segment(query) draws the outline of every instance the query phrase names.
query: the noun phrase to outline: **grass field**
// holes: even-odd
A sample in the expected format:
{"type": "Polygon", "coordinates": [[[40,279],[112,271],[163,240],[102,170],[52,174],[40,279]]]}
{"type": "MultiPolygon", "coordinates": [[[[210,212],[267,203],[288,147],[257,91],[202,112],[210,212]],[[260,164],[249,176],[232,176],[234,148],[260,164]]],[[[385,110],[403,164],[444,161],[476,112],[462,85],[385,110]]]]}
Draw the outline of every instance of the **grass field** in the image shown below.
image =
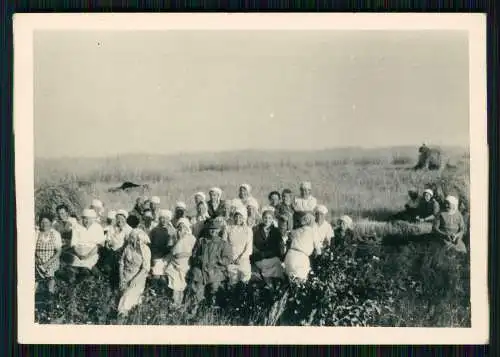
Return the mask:
{"type": "MultiPolygon", "coordinates": [[[[192,207],[192,194],[197,191],[206,191],[215,184],[223,189],[225,198],[235,198],[240,183],[251,183],[254,196],[261,202],[266,202],[268,191],[289,188],[298,193],[298,183],[304,179],[312,182],[314,196],[329,208],[329,218],[333,221],[342,214],[352,215],[356,222],[356,230],[363,235],[376,234],[380,242],[386,237],[400,237],[403,245],[374,244],[364,256],[347,252],[327,252],[315,263],[317,276],[303,286],[251,286],[229,289],[222,293],[220,307],[206,306],[194,317],[185,312],[172,310],[167,300],[147,289],[143,304],[132,313],[128,324],[182,324],[285,325],[289,324],[397,326],[470,326],[468,257],[456,256],[423,239],[430,230],[428,225],[389,224],[385,219],[402,208],[409,188],[437,184],[442,194],[455,194],[467,203],[469,198],[469,158],[467,148],[445,148],[449,164],[440,171],[413,171],[417,153],[415,148],[390,148],[385,149],[337,149],[318,152],[266,152],[254,151],[227,153],[173,155],[169,156],[133,155],[104,159],[37,159],[35,165],[35,205],[37,211],[49,206],[53,209],[58,200],[43,194],[48,186],[79,181],[88,184],[79,190],[75,207],[88,204],[91,198],[99,197],[109,209],[131,208],[138,193],[109,193],[108,189],[127,181],[150,185],[147,194],[160,196],[163,207],[170,208],[177,200],[184,200],[192,207]]],[[[57,294],[51,299],[37,298],[37,320],[43,323],[115,323],[113,312],[116,297],[105,281],[92,278],[72,287],[61,283],[57,294]],[[102,302],[98,305],[93,298],[102,302]]]]}

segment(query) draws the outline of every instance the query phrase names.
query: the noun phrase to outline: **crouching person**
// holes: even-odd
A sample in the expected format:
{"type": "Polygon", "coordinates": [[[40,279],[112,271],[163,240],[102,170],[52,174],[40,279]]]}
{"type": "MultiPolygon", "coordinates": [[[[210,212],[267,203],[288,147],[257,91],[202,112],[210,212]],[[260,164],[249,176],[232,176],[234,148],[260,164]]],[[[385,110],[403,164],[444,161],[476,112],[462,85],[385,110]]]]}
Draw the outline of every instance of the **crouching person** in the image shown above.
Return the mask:
{"type": "Polygon", "coordinates": [[[168,279],[168,286],[172,291],[172,297],[174,305],[178,306],[182,304],[183,300],[184,291],[186,288],[186,275],[189,270],[189,263],[196,240],[191,231],[189,219],[185,218],[181,218],[177,223],[177,237],[176,242],[172,249],[171,253],[166,258],[166,264],[165,273],[168,279]]]}
{"type": "Polygon", "coordinates": [[[119,264],[120,286],[121,296],[118,307],[118,313],[121,318],[126,317],[131,309],[135,306],[139,304],[144,290],[147,276],[150,270],[151,252],[147,245],[149,239],[146,233],[139,229],[133,229],[130,234],[125,243],[124,249],[119,264]]]}
{"type": "Polygon", "coordinates": [[[320,243],[316,238],[316,233],[313,227],[314,222],[314,218],[311,213],[307,213],[301,217],[300,222],[301,227],[293,231],[291,237],[290,248],[287,253],[285,259],[285,271],[288,277],[292,279],[296,279],[300,281],[306,281],[311,269],[310,257],[314,252],[318,255],[321,254],[321,248],[320,243]]]}
{"type": "Polygon", "coordinates": [[[232,255],[230,244],[220,237],[221,223],[214,219],[208,225],[207,234],[199,239],[194,249],[193,254],[190,284],[190,294],[195,303],[201,302],[205,297],[205,292],[207,289],[212,298],[223,283],[227,276],[227,267],[231,262],[232,255]]]}

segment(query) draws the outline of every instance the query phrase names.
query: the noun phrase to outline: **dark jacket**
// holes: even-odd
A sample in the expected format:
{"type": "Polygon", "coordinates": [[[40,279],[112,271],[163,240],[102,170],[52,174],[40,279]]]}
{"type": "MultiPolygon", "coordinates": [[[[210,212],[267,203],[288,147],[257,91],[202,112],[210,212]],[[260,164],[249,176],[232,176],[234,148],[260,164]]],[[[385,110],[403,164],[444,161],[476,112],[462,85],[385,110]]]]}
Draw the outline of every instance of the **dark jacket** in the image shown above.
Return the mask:
{"type": "Polygon", "coordinates": [[[208,213],[209,214],[211,218],[219,217],[220,216],[226,218],[227,216],[226,203],[224,200],[220,200],[219,206],[215,210],[213,206],[212,200],[208,200],[210,201],[207,201],[208,213]]]}
{"type": "Polygon", "coordinates": [[[282,237],[280,232],[278,228],[271,226],[268,238],[267,238],[264,229],[263,224],[259,224],[253,228],[253,253],[251,257],[251,262],[256,262],[261,260],[275,257],[282,258],[282,237]]]}
{"type": "Polygon", "coordinates": [[[418,211],[418,216],[419,214],[420,218],[425,218],[433,214],[436,219],[440,211],[439,203],[433,198],[428,202],[423,199],[421,200],[418,211]]]}

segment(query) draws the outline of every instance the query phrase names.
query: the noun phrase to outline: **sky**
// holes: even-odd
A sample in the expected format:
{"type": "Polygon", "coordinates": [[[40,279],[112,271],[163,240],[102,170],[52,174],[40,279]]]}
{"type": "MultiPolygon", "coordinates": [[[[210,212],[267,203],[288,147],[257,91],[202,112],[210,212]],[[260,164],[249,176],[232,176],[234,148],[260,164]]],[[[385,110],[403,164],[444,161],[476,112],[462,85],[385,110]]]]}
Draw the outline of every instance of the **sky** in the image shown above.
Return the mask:
{"type": "Polygon", "coordinates": [[[349,146],[377,147],[419,145],[424,142],[434,145],[466,146],[469,141],[468,33],[457,31],[170,31],[149,32],[46,31],[34,33],[34,115],[35,157],[98,157],[134,153],[169,154],[183,152],[242,150],[313,150],[349,146]]]}

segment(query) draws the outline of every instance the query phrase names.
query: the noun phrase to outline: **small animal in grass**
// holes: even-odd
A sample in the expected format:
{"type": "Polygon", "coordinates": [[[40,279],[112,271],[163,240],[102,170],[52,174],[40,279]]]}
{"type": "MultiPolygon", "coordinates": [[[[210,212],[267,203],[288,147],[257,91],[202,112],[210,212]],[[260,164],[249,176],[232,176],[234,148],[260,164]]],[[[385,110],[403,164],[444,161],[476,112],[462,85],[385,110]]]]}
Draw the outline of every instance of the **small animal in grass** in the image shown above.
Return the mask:
{"type": "Polygon", "coordinates": [[[107,191],[112,192],[116,192],[123,191],[127,192],[131,190],[136,189],[149,190],[149,185],[147,184],[137,184],[129,181],[125,181],[122,185],[118,187],[111,188],[107,191]]]}

